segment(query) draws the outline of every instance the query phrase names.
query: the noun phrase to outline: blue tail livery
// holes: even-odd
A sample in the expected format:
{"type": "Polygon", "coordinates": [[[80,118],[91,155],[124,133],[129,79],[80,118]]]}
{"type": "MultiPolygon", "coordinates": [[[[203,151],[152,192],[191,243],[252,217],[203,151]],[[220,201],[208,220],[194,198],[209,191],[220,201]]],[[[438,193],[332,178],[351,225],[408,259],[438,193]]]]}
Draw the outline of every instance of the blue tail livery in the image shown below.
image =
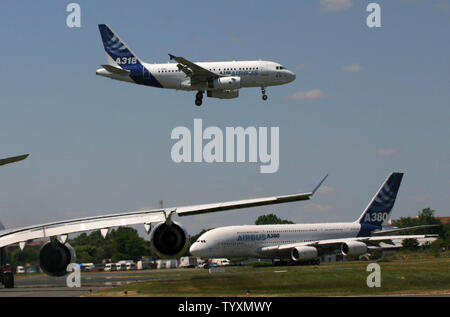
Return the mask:
{"type": "Polygon", "coordinates": [[[386,226],[388,221],[390,218],[390,214],[395,202],[400,185],[403,177],[403,173],[395,173],[390,174],[384,182],[365,210],[357,221],[363,225],[378,227],[386,226]]]}
{"type": "Polygon", "coordinates": [[[149,69],[149,65],[144,65],[138,57],[132,51],[108,25],[104,24],[99,24],[99,29],[104,47],[107,56],[108,64],[107,66],[103,65],[103,69],[97,71],[97,74],[115,79],[132,82],[138,84],[162,88],[162,84],[153,76],[149,69]]]}

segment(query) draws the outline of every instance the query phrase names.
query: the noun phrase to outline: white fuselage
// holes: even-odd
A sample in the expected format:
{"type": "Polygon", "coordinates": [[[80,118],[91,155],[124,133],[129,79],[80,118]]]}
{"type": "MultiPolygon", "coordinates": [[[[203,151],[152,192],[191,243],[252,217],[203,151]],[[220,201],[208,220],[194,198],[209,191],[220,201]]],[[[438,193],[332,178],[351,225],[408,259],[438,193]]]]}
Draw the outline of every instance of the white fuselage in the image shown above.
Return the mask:
{"type": "MultiPolygon", "coordinates": [[[[196,64],[220,76],[235,76],[240,78],[240,84],[238,88],[255,87],[265,87],[285,84],[294,80],[296,76],[292,71],[286,69],[278,63],[267,61],[231,61],[229,62],[198,62],[196,64]]],[[[191,83],[191,79],[182,71],[178,69],[177,63],[156,64],[142,63],[144,69],[143,78],[153,76],[160,85],[155,85],[156,87],[181,90],[221,90],[208,87],[206,83],[191,83]]],[[[112,73],[103,68],[98,70],[95,74],[114,79],[135,83],[136,81],[127,75],[112,73]]]]}
{"type": "Polygon", "coordinates": [[[255,225],[233,226],[222,227],[211,230],[205,233],[191,246],[190,251],[192,255],[204,258],[212,258],[216,257],[229,258],[258,257],[262,248],[276,246],[330,239],[337,239],[357,237],[362,225],[356,222],[351,223],[334,223],[300,224],[268,225],[255,225]]]}

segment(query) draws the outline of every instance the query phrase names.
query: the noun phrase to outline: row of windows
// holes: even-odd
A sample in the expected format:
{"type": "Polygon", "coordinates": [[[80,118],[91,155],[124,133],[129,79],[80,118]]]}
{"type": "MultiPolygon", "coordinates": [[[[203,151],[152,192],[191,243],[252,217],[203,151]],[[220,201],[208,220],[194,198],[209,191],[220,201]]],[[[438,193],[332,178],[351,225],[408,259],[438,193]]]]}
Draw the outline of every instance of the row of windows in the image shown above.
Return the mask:
{"type": "MultiPolygon", "coordinates": [[[[248,70],[257,70],[260,68],[258,67],[249,67],[245,68],[224,68],[223,70],[225,71],[248,70]]],[[[182,72],[179,70],[158,70],[158,73],[177,72],[182,72]]],[[[216,68],[210,68],[209,71],[216,71],[216,68]]],[[[219,68],[218,71],[222,71],[222,69],[223,68],[219,68]]]]}
{"type": "Polygon", "coordinates": [[[281,69],[279,70],[286,69],[282,66],[276,66],[276,69],[281,69]]]}
{"type": "Polygon", "coordinates": [[[301,230],[279,230],[271,231],[267,231],[267,233],[289,233],[296,232],[294,233],[305,232],[316,232],[319,230],[317,229],[305,229],[301,230]]]}
{"type": "MultiPolygon", "coordinates": [[[[264,241],[264,245],[272,244],[277,245],[281,244],[294,243],[311,242],[317,240],[284,240],[282,241],[264,241]]],[[[231,242],[229,243],[225,242],[221,242],[220,245],[225,246],[225,245],[230,246],[240,246],[246,244],[251,241],[246,241],[248,242],[231,242]]],[[[258,241],[252,241],[253,243],[258,244],[259,244],[258,241]]]]}

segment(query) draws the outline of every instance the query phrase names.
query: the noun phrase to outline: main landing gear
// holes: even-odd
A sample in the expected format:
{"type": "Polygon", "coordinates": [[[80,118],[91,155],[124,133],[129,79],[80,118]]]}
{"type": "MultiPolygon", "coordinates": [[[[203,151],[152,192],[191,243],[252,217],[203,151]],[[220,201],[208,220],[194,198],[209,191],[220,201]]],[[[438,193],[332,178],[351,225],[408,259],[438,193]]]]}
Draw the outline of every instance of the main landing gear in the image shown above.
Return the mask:
{"type": "Polygon", "coordinates": [[[10,265],[6,263],[6,249],[4,248],[0,248],[0,284],[3,284],[5,288],[14,288],[14,273],[11,266],[10,265]]]}
{"type": "Polygon", "coordinates": [[[262,97],[263,100],[267,100],[268,98],[269,97],[265,94],[266,92],[265,87],[261,87],[262,97]]]}
{"type": "Polygon", "coordinates": [[[201,106],[202,104],[203,95],[203,91],[198,91],[198,93],[196,95],[195,103],[197,106],[201,106]]]}

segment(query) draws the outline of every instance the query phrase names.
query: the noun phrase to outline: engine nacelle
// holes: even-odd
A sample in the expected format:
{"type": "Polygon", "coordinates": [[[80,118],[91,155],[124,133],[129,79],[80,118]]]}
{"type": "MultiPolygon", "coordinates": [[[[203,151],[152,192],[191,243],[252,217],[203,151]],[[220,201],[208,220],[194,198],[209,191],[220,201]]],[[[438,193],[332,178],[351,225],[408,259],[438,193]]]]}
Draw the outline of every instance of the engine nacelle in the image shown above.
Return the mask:
{"type": "Polygon", "coordinates": [[[349,241],[342,244],[341,250],[344,255],[361,255],[366,253],[367,251],[367,246],[365,243],[357,241],[349,241]]]}
{"type": "Polygon", "coordinates": [[[295,261],[303,261],[316,259],[318,254],[317,250],[315,247],[307,246],[299,246],[301,247],[296,247],[292,249],[291,254],[291,258],[295,261]]]}
{"type": "Polygon", "coordinates": [[[208,88],[216,90],[232,90],[239,89],[241,84],[240,83],[240,77],[236,76],[228,76],[226,77],[221,77],[214,80],[210,82],[208,82],[208,88]]]}
{"type": "Polygon", "coordinates": [[[161,223],[156,226],[153,230],[151,234],[151,240],[152,246],[160,255],[167,256],[173,256],[179,253],[185,248],[187,240],[187,235],[185,231],[181,226],[181,225],[173,221],[170,225],[166,223],[161,223]]]}
{"type": "Polygon", "coordinates": [[[207,91],[207,96],[209,97],[223,99],[228,99],[237,98],[239,95],[239,90],[237,89],[233,89],[235,90],[229,90],[211,91],[207,91]]]}
{"type": "Polygon", "coordinates": [[[67,274],[67,266],[75,260],[75,252],[73,248],[68,243],[64,244],[60,243],[59,241],[55,240],[55,241],[46,243],[41,247],[39,255],[40,265],[41,269],[47,274],[51,276],[57,276],[55,277],[63,276],[67,274]]]}

